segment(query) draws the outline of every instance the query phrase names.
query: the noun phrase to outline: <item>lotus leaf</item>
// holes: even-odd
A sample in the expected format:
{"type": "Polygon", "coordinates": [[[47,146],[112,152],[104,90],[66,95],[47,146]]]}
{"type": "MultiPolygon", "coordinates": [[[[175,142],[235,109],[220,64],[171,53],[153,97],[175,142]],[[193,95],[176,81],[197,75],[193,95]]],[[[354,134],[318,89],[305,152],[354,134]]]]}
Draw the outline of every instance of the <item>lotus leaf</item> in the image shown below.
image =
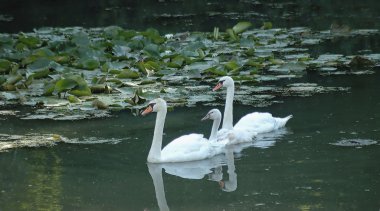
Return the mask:
{"type": "Polygon", "coordinates": [[[78,99],[80,98],[75,97],[77,96],[69,95],[68,98],[69,102],[72,103],[79,103],[82,102],[78,99]]]}
{"type": "Polygon", "coordinates": [[[78,86],[78,82],[76,80],[68,78],[64,78],[56,82],[55,87],[55,92],[60,93],[68,91],[78,86]]]}
{"type": "Polygon", "coordinates": [[[112,50],[113,55],[119,58],[127,58],[131,55],[129,53],[131,50],[131,48],[127,46],[119,45],[115,45],[113,48],[113,52],[112,50]]]}
{"type": "Polygon", "coordinates": [[[79,32],[79,33],[73,35],[72,40],[71,40],[75,45],[80,46],[89,46],[91,43],[90,39],[88,35],[89,34],[87,34],[83,32],[79,32]]]}
{"type": "Polygon", "coordinates": [[[237,23],[235,26],[234,25],[232,29],[235,34],[240,34],[242,33],[252,26],[253,25],[249,22],[241,22],[237,23]]]}
{"type": "Polygon", "coordinates": [[[263,22],[263,24],[261,28],[262,29],[267,30],[268,29],[272,29],[273,25],[272,26],[272,22],[263,22]]]}
{"type": "Polygon", "coordinates": [[[8,80],[4,77],[0,76],[0,85],[1,85],[7,81],[8,80]]]}
{"type": "Polygon", "coordinates": [[[227,72],[224,71],[217,68],[219,67],[215,66],[210,68],[209,68],[205,70],[201,71],[202,72],[206,74],[216,75],[219,76],[223,76],[227,75],[227,72]]]}
{"type": "Polygon", "coordinates": [[[144,51],[148,56],[156,58],[160,57],[160,49],[158,45],[154,44],[149,44],[143,48],[144,51]]]}
{"type": "Polygon", "coordinates": [[[27,36],[23,34],[20,34],[18,38],[19,43],[21,43],[25,45],[26,47],[31,48],[35,48],[40,47],[42,43],[40,39],[37,37],[31,36],[27,36]]]}
{"type": "Polygon", "coordinates": [[[55,53],[46,47],[42,47],[42,48],[37,49],[33,52],[33,56],[34,55],[38,57],[51,57],[55,55],[55,53]]]}
{"type": "Polygon", "coordinates": [[[88,86],[80,86],[76,88],[70,91],[69,90],[69,94],[70,94],[74,95],[78,97],[85,96],[90,96],[92,95],[91,90],[88,86]]]}
{"type": "Polygon", "coordinates": [[[46,58],[38,58],[38,59],[34,61],[34,62],[29,65],[28,64],[27,71],[31,73],[32,73],[48,69],[50,68],[51,60],[50,60],[46,58]]]}
{"type": "Polygon", "coordinates": [[[233,61],[230,61],[223,65],[227,68],[227,70],[231,71],[239,68],[240,68],[240,66],[236,61],[232,60],[233,61]]]}
{"type": "Polygon", "coordinates": [[[120,72],[117,76],[117,78],[123,78],[136,79],[140,77],[138,72],[132,70],[126,69],[122,69],[124,70],[120,72]]]}
{"type": "Polygon", "coordinates": [[[50,72],[50,69],[43,69],[45,70],[37,71],[35,72],[30,75],[29,75],[28,79],[37,79],[44,78],[48,76],[50,72]]]}
{"type": "Polygon", "coordinates": [[[146,37],[152,42],[155,44],[163,44],[161,43],[165,42],[165,38],[161,37],[158,31],[158,30],[151,28],[150,28],[145,31],[146,32],[141,32],[142,35],[146,37]]]}
{"type": "Polygon", "coordinates": [[[44,85],[43,96],[52,96],[55,89],[55,85],[56,81],[52,81],[51,83],[48,83],[44,85]]]}
{"type": "Polygon", "coordinates": [[[52,60],[60,64],[68,64],[70,61],[71,60],[69,55],[61,54],[62,55],[57,55],[52,57],[52,60]]]}
{"type": "Polygon", "coordinates": [[[175,57],[171,60],[172,61],[168,63],[168,67],[178,68],[182,67],[183,63],[184,65],[185,59],[183,56],[179,55],[175,57]]]}
{"type": "Polygon", "coordinates": [[[89,70],[93,70],[99,67],[100,66],[100,62],[99,61],[95,59],[88,58],[86,59],[82,59],[79,61],[78,62],[79,64],[77,65],[81,68],[83,68],[89,70]]]}
{"type": "Polygon", "coordinates": [[[11,64],[13,64],[9,61],[5,59],[0,59],[0,73],[8,73],[11,69],[11,64]]]}
{"type": "Polygon", "coordinates": [[[230,38],[230,41],[237,41],[238,39],[237,35],[236,34],[233,30],[234,29],[227,29],[226,31],[230,38]]]}
{"type": "Polygon", "coordinates": [[[108,107],[108,105],[102,101],[98,99],[97,99],[93,101],[92,104],[92,105],[98,109],[107,109],[108,107]]]}

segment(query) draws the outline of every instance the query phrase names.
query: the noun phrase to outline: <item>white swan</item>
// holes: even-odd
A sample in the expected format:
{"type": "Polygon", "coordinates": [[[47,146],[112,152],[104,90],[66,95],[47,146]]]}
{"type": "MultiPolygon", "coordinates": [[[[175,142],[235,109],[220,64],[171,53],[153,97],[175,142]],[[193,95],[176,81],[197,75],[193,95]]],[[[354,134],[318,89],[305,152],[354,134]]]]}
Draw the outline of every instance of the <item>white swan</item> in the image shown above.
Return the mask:
{"type": "Polygon", "coordinates": [[[220,78],[218,84],[212,89],[215,91],[223,87],[227,87],[227,92],[222,129],[219,133],[226,133],[222,130],[228,130],[237,129],[243,131],[256,132],[257,134],[261,133],[265,133],[273,131],[285,126],[288,120],[294,116],[290,115],[284,118],[280,118],[274,117],[269,113],[254,112],[246,115],[243,117],[233,126],[233,109],[234,87],[234,82],[232,78],[228,76],[223,76],[225,77],[220,78]]]}
{"type": "Polygon", "coordinates": [[[218,128],[219,128],[222,117],[221,112],[217,109],[212,109],[200,120],[202,121],[207,120],[209,119],[214,120],[213,123],[212,129],[210,134],[209,141],[216,141],[218,137],[217,136],[218,128]]]}
{"type": "MultiPolygon", "coordinates": [[[[190,161],[201,160],[212,157],[223,152],[223,144],[219,144],[214,142],[210,142],[200,134],[194,134],[184,135],[173,140],[161,150],[162,146],[162,141],[163,131],[167,110],[167,106],[165,101],[160,98],[151,101],[146,109],[142,112],[142,116],[152,112],[157,112],[157,114],[154,132],[152,143],[147,159],[148,162],[154,163],[177,162],[183,162],[190,161]]],[[[216,126],[219,127],[219,124],[216,126]]]]}
{"type": "Polygon", "coordinates": [[[252,141],[253,140],[253,136],[257,135],[257,133],[253,131],[243,130],[239,128],[233,128],[232,130],[222,129],[218,131],[219,126],[222,118],[221,112],[217,109],[211,109],[206,115],[206,116],[202,118],[202,121],[209,119],[210,119],[214,120],[212,130],[210,136],[209,141],[215,141],[221,144],[222,144],[226,145],[239,143],[252,141]]]}

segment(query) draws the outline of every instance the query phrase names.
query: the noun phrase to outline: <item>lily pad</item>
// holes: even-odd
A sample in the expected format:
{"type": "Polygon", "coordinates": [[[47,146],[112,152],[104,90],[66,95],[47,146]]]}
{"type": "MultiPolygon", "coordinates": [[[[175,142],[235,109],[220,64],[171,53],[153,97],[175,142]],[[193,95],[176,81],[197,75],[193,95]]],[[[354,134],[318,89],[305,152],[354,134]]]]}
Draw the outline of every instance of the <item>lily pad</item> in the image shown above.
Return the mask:
{"type": "Polygon", "coordinates": [[[0,73],[8,73],[11,69],[11,64],[13,64],[9,61],[5,59],[0,59],[0,73]]]}
{"type": "Polygon", "coordinates": [[[346,147],[359,147],[373,145],[378,143],[378,141],[369,139],[344,139],[333,143],[329,143],[332,145],[346,147]]]}
{"type": "Polygon", "coordinates": [[[239,34],[245,31],[252,26],[252,23],[248,22],[241,22],[237,23],[235,26],[234,25],[232,29],[235,34],[239,34]]]}
{"type": "Polygon", "coordinates": [[[127,69],[125,69],[117,75],[117,78],[123,78],[136,79],[140,77],[138,72],[127,69]]]}

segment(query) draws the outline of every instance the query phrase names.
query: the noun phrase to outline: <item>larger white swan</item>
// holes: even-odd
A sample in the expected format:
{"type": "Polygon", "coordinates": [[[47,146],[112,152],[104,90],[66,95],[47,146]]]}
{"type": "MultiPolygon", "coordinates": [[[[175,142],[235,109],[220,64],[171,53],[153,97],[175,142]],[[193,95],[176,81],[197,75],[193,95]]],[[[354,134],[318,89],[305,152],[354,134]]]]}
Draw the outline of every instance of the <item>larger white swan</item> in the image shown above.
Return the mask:
{"type": "MultiPolygon", "coordinates": [[[[215,142],[210,142],[200,134],[194,134],[184,135],[175,139],[168,144],[161,150],[162,144],[163,131],[167,110],[166,100],[165,102],[162,98],[158,98],[151,101],[147,107],[142,113],[142,116],[152,112],[156,112],[157,114],[152,143],[147,159],[148,162],[154,163],[177,162],[182,162],[200,160],[206,159],[214,156],[223,152],[224,144],[215,142]]],[[[213,130],[217,130],[220,123],[220,118],[218,124],[213,123],[213,130]]]]}
{"type": "Polygon", "coordinates": [[[224,115],[222,129],[219,133],[225,133],[226,130],[237,130],[255,132],[258,134],[261,133],[265,133],[273,131],[285,126],[288,120],[292,118],[292,115],[282,118],[273,117],[270,113],[255,112],[248,114],[244,116],[233,126],[233,109],[234,87],[234,82],[232,78],[228,76],[223,76],[225,77],[220,78],[217,84],[213,89],[213,92],[223,87],[227,87],[227,93],[225,105],[224,115]]]}

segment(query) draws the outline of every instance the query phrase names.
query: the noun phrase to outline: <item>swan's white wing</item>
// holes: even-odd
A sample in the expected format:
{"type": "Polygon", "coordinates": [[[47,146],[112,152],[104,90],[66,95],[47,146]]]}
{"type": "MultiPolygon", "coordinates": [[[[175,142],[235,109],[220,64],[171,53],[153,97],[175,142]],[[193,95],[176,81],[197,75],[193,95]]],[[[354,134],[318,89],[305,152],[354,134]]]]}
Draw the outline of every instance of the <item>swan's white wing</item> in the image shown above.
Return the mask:
{"type": "Polygon", "coordinates": [[[164,162],[182,162],[198,160],[209,158],[217,154],[221,153],[221,149],[217,147],[213,146],[200,134],[190,134],[179,137],[175,139],[166,146],[165,146],[161,152],[161,157],[164,162]]]}
{"type": "Polygon", "coordinates": [[[238,129],[243,130],[253,131],[259,133],[264,133],[269,132],[278,128],[277,123],[274,117],[269,113],[263,113],[255,112],[246,115],[239,120],[235,125],[234,128],[238,129]]]}
{"type": "Polygon", "coordinates": [[[257,132],[249,130],[242,128],[235,128],[235,126],[232,130],[224,129],[219,130],[217,134],[217,142],[223,144],[235,144],[240,143],[249,142],[253,141],[254,136],[258,135],[257,134],[257,132]]]}

